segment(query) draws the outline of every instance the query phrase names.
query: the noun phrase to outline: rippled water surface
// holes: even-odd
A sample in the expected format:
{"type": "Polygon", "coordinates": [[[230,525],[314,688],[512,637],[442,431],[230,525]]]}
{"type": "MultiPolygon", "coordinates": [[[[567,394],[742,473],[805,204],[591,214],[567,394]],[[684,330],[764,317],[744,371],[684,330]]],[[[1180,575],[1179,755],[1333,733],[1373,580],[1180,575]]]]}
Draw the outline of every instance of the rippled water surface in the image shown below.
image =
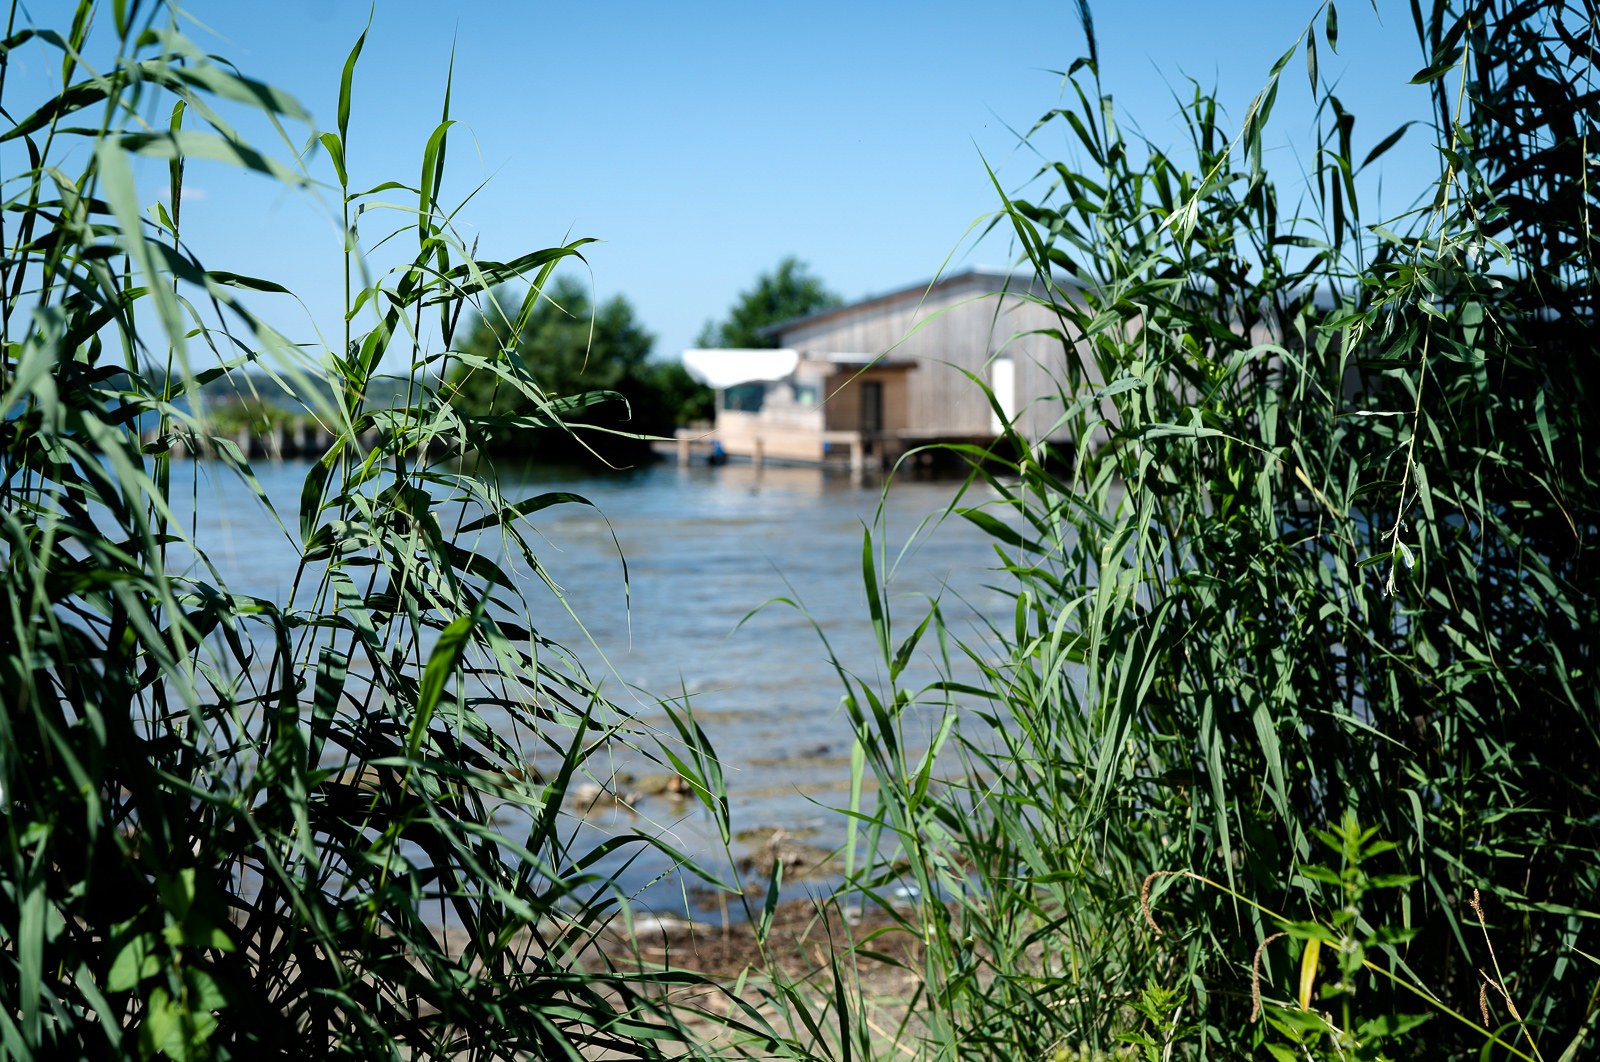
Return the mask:
{"type": "MultiPolygon", "coordinates": [[[[583,476],[525,473],[503,475],[500,487],[512,499],[557,489],[583,495],[594,506],[562,505],[535,514],[540,559],[583,624],[579,627],[548,589],[529,577],[526,585],[541,632],[572,648],[611,699],[635,711],[646,726],[667,727],[657,699],[686,694],[724,765],[735,831],[757,836],[781,827],[825,847],[841,843],[844,819],[829,810],[848,800],[850,729],[840,706],[841,685],[829,661],[828,646],[852,671],[869,676],[880,671],[861,577],[863,532],[883,504],[899,634],[910,633],[934,594],[953,604],[952,625],[962,634],[972,629],[968,603],[986,611],[999,603],[984,585],[996,560],[989,538],[963,519],[918,528],[949,504],[959,482],[900,482],[887,492],[813,469],[735,466],[681,468],[665,464],[634,472],[583,476]]],[[[199,540],[235,589],[283,599],[291,586],[295,552],[290,540],[241,484],[204,472],[198,490],[199,540]]],[[[643,795],[632,813],[615,807],[591,816],[595,829],[660,826],[684,847],[704,853],[708,826],[696,813],[663,797],[643,795]]],[[[307,464],[288,462],[257,468],[260,481],[292,529],[307,464]]],[[[664,769],[623,751],[606,765],[621,774],[623,791],[664,769]]],[[[933,673],[925,663],[913,675],[925,682],[933,673]]]]}

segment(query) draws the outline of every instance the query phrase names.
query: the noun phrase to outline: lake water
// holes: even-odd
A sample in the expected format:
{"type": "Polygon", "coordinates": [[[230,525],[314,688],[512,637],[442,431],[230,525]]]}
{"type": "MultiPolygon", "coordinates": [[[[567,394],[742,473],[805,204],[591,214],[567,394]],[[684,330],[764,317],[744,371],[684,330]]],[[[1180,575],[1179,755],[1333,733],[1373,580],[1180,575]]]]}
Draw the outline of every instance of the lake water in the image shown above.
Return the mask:
{"type": "MultiPolygon", "coordinates": [[[[813,468],[662,466],[606,475],[504,474],[500,489],[512,499],[556,489],[582,494],[595,506],[561,505],[535,514],[542,562],[584,624],[580,630],[543,586],[528,587],[540,631],[572,649],[612,700],[636,713],[644,725],[669,729],[657,698],[686,695],[722,761],[735,829],[753,849],[776,828],[825,849],[843,843],[844,818],[830,809],[847,803],[851,730],[840,706],[841,688],[818,629],[844,665],[861,675],[880,673],[861,575],[862,533],[882,504],[890,564],[926,518],[947,506],[959,482],[902,481],[887,491],[813,468]],[[771,603],[783,597],[803,607],[771,603]]],[[[296,555],[293,544],[246,489],[218,468],[201,465],[196,536],[235,590],[283,599],[290,589],[296,555]]],[[[999,599],[984,587],[996,562],[990,539],[965,520],[951,519],[925,529],[896,565],[890,586],[905,634],[922,618],[928,595],[943,595],[960,634],[972,630],[966,603],[987,612],[999,599]]],[[[710,825],[690,805],[644,794],[630,810],[613,806],[591,812],[586,821],[598,834],[624,827],[665,830],[670,840],[698,856],[710,854],[710,825]]],[[[290,461],[256,467],[261,483],[291,528],[308,464],[290,461]]],[[[623,791],[666,769],[623,751],[607,761],[623,791]]],[[[641,864],[631,875],[651,878],[660,869],[641,864]]],[[[924,682],[934,674],[927,664],[913,671],[924,682]]]]}

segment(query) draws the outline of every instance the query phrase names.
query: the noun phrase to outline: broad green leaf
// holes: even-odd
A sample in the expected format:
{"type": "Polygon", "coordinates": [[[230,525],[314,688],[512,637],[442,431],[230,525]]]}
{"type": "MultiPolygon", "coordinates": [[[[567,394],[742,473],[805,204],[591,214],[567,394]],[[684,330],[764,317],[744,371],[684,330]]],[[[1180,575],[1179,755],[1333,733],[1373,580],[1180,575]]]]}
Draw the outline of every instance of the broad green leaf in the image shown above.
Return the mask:
{"type": "Polygon", "coordinates": [[[1436,56],[1434,62],[1415,73],[1410,80],[1410,84],[1425,84],[1439,79],[1456,67],[1464,51],[1458,49],[1441,58],[1436,56]]]}
{"type": "Polygon", "coordinates": [[[127,133],[119,137],[121,148],[135,154],[166,159],[205,158],[226,163],[269,176],[292,187],[310,186],[309,178],[241,141],[225,139],[219,135],[192,130],[127,133]]]}
{"type": "Polygon", "coordinates": [[[342,190],[348,187],[348,175],[345,165],[343,145],[338,136],[333,133],[324,133],[319,136],[319,141],[327,152],[342,190]]]}
{"type": "Polygon", "coordinates": [[[428,727],[443,695],[446,684],[460,666],[463,654],[477,623],[473,616],[459,616],[450,622],[440,633],[421,677],[414,716],[409,725],[408,752],[413,758],[418,754],[428,727]]]}
{"type": "Polygon", "coordinates": [[[371,20],[376,11],[375,5],[370,11],[367,24],[351,49],[342,68],[337,106],[337,123],[338,139],[341,146],[341,160],[343,156],[342,146],[348,143],[349,125],[353,91],[353,80],[356,66],[371,27],[371,20]]]}

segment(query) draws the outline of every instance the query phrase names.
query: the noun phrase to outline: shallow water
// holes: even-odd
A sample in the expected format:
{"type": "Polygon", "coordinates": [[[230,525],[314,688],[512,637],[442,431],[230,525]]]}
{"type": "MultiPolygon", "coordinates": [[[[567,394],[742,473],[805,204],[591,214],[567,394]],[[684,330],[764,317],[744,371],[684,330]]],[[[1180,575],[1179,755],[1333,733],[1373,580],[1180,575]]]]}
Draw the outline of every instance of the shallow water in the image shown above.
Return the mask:
{"type": "MultiPolygon", "coordinates": [[[[553,489],[581,494],[595,506],[563,505],[535,513],[539,558],[582,621],[580,628],[544,585],[527,580],[539,631],[572,649],[611,699],[636,714],[643,725],[671,731],[658,699],[686,697],[722,761],[736,835],[762,839],[778,828],[827,849],[844,841],[844,818],[830,809],[847,803],[851,736],[828,646],[849,670],[868,676],[881,672],[861,577],[863,532],[882,503],[899,636],[912,630],[933,594],[989,610],[999,598],[983,587],[995,562],[990,540],[965,520],[951,519],[917,532],[924,519],[947,506],[959,482],[902,482],[886,493],[813,468],[681,467],[665,464],[627,473],[585,475],[527,472],[503,474],[500,487],[513,500],[553,489]],[[903,558],[898,552],[915,533],[917,542],[903,558]]],[[[199,466],[197,539],[234,589],[282,600],[290,590],[296,553],[292,541],[243,486],[222,471],[199,466]]],[[[643,792],[631,810],[611,806],[590,813],[585,830],[659,829],[691,855],[713,858],[712,825],[691,806],[643,792]]],[[[257,467],[259,480],[291,529],[308,463],[291,461],[257,467]]],[[[664,768],[621,749],[601,769],[616,771],[619,790],[644,789],[664,768]]],[[[661,873],[660,861],[645,859],[626,876],[635,887],[661,873]]],[[[910,671],[913,685],[933,677],[926,661],[910,671]]],[[[967,606],[954,605],[954,628],[965,634],[967,606]]]]}

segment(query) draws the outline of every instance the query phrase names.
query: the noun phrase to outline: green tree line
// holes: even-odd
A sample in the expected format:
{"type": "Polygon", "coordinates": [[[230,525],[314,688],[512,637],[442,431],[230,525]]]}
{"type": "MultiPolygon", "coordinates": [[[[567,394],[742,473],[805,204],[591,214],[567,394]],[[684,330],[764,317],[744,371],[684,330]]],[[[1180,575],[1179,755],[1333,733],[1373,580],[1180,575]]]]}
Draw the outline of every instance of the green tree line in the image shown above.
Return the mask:
{"type": "MultiPolygon", "coordinates": [[[[650,459],[650,438],[670,438],[677,427],[711,421],[713,397],[709,389],[692,379],[677,359],[652,357],[654,338],[638,321],[632,305],[620,295],[595,306],[586,289],[574,279],[562,275],[537,296],[534,307],[517,328],[502,315],[476,313],[460,343],[462,350],[486,360],[506,352],[527,366],[548,398],[589,396],[580,412],[565,419],[576,431],[527,429],[524,420],[541,409],[542,401],[506,387],[497,377],[458,363],[445,381],[452,402],[473,415],[506,417],[506,426],[492,437],[491,447],[503,456],[561,462],[595,462],[629,466],[650,459]]],[[[794,257],[786,257],[773,271],[760,274],[751,288],[739,293],[722,322],[708,322],[697,341],[703,346],[749,348],[775,346],[774,325],[840,304],[838,299],[794,257]]],[[[502,306],[507,293],[490,305],[502,306]]]]}
{"type": "Polygon", "coordinates": [[[450,401],[473,416],[506,418],[506,427],[491,434],[490,447],[503,457],[559,462],[601,462],[624,466],[650,460],[650,438],[671,438],[676,427],[710,419],[711,392],[691,378],[678,360],[651,358],[654,338],[639,322],[629,301],[618,295],[595,305],[583,284],[562,275],[536,295],[536,303],[512,336],[512,323],[477,313],[460,342],[461,350],[485,361],[514,356],[538,381],[542,396],[531,396],[506,385],[501,378],[458,361],[445,382],[450,401]],[[565,418],[565,428],[527,429],[515,421],[538,413],[550,399],[573,399],[588,395],[584,409],[565,418]]]}

